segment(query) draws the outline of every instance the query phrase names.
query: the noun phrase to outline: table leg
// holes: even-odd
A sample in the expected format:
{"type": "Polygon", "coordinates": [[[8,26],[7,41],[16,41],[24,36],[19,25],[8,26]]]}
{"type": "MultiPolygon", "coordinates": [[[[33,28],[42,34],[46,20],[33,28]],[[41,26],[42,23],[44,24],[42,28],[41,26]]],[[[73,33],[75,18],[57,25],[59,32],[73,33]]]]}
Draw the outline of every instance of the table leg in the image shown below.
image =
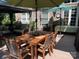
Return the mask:
{"type": "Polygon", "coordinates": [[[51,57],[51,50],[49,45],[48,52],[49,50],[49,54],[51,57]]]}
{"type": "Polygon", "coordinates": [[[35,54],[34,59],[38,59],[37,52],[37,45],[35,45],[34,49],[35,47],[35,54]]]}
{"type": "Polygon", "coordinates": [[[31,46],[31,59],[33,59],[33,55],[34,57],[33,52],[33,46],[31,46]]]}
{"type": "Polygon", "coordinates": [[[45,50],[44,48],[42,54],[43,52],[43,59],[45,59],[45,50]]]}
{"type": "Polygon", "coordinates": [[[5,42],[9,53],[10,53],[10,47],[11,49],[10,44],[10,43],[8,38],[5,38],[5,42]]]}

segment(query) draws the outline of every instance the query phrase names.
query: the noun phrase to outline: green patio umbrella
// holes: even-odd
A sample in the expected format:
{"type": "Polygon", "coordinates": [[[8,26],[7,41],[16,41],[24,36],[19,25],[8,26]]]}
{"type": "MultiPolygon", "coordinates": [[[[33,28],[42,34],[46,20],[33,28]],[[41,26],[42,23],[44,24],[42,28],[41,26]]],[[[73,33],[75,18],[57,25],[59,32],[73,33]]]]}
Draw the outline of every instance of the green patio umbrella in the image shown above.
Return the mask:
{"type": "Polygon", "coordinates": [[[65,1],[63,0],[6,0],[8,4],[18,6],[31,8],[35,8],[36,12],[36,30],[37,28],[37,10],[40,8],[48,7],[52,7],[57,6],[63,2],[65,1]]]}
{"type": "Polygon", "coordinates": [[[70,9],[74,9],[78,7],[74,6],[67,5],[63,3],[60,5],[58,6],[60,7],[55,7],[48,10],[48,12],[55,12],[60,11],[60,32],[61,30],[61,13],[62,9],[64,11],[69,11],[70,9]]]}

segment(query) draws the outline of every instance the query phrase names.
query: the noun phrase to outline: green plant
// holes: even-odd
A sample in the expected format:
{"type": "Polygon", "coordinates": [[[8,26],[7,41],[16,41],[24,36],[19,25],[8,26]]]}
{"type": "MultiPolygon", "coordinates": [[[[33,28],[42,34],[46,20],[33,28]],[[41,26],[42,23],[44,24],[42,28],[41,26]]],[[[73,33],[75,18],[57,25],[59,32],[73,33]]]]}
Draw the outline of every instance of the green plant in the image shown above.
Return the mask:
{"type": "Polygon", "coordinates": [[[4,19],[5,14],[4,13],[0,13],[0,24],[2,24],[2,20],[4,19]]]}
{"type": "Polygon", "coordinates": [[[34,31],[36,27],[35,28],[36,24],[35,21],[30,21],[30,25],[29,23],[30,29],[32,31],[34,31]]]}
{"type": "Polygon", "coordinates": [[[11,22],[8,14],[7,13],[4,17],[3,21],[2,19],[2,24],[5,25],[10,24],[10,22],[11,22]]]}

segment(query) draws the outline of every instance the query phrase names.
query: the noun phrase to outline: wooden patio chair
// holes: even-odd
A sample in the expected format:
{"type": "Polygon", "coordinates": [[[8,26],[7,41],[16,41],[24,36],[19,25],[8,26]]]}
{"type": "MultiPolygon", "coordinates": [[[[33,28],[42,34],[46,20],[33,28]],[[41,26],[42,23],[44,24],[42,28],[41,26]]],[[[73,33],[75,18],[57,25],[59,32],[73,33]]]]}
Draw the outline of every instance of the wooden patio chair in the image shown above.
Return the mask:
{"type": "Polygon", "coordinates": [[[18,54],[17,56],[18,52],[14,39],[10,39],[6,38],[5,42],[6,40],[6,45],[8,49],[8,51],[9,59],[16,58],[14,59],[18,59],[18,54]]]}
{"type": "Polygon", "coordinates": [[[41,52],[43,56],[43,59],[45,59],[45,53],[47,49],[49,53],[50,56],[52,51],[53,54],[52,40],[52,38],[53,38],[51,34],[47,34],[46,39],[45,38],[44,44],[39,44],[37,45],[41,47],[38,47],[38,52],[41,52]]]}
{"type": "Polygon", "coordinates": [[[53,38],[52,40],[52,44],[55,49],[56,44],[56,40],[57,34],[59,32],[52,32],[51,34],[53,38]]]}
{"type": "Polygon", "coordinates": [[[11,47],[10,48],[10,56],[12,56],[8,59],[12,59],[10,58],[13,57],[17,59],[24,59],[27,55],[31,55],[30,51],[30,47],[31,48],[29,44],[23,41],[16,42],[16,40],[10,40],[11,47]]]}

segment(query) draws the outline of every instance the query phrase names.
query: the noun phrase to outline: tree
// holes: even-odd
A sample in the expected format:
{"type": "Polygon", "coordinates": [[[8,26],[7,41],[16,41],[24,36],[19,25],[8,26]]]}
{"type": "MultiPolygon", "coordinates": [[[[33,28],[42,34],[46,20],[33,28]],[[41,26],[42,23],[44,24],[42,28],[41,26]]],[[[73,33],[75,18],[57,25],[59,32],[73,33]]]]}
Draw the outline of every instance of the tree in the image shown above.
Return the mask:
{"type": "Polygon", "coordinates": [[[5,14],[4,13],[0,13],[0,26],[2,23],[3,18],[4,19],[5,14]]]}

